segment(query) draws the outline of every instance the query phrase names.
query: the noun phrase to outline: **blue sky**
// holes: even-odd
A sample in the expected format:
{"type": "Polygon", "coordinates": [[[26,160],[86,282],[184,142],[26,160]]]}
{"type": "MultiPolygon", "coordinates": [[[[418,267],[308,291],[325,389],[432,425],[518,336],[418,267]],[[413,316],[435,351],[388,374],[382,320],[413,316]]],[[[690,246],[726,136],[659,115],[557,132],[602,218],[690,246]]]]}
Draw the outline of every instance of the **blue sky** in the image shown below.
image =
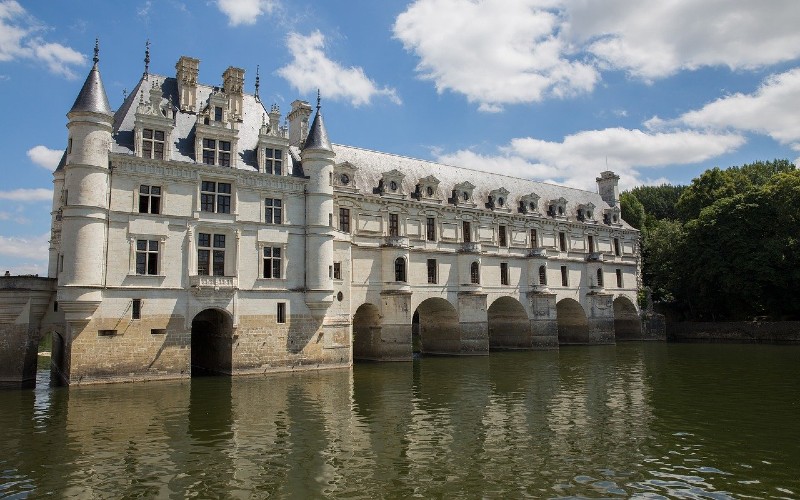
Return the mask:
{"type": "Polygon", "coordinates": [[[0,169],[0,272],[46,274],[52,174],[66,142],[66,116],[90,67],[95,37],[100,39],[101,72],[112,108],[117,108],[142,75],[145,40],[151,40],[150,72],[173,76],[175,63],[182,54],[200,59],[200,82],[220,85],[222,72],[231,65],[246,69],[246,90],[252,93],[257,65],[260,69],[260,95],[267,106],[276,102],[285,114],[296,97],[312,101],[321,89],[328,131],[334,142],[594,190],[594,176],[607,168],[620,173],[622,188],[663,182],[687,183],[706,168],[731,166],[762,159],[785,158],[796,161],[800,152],[800,29],[800,3],[795,0],[674,0],[669,2],[634,0],[337,0],[240,0],[30,1],[0,0],[0,94],[3,104],[0,169]]]}

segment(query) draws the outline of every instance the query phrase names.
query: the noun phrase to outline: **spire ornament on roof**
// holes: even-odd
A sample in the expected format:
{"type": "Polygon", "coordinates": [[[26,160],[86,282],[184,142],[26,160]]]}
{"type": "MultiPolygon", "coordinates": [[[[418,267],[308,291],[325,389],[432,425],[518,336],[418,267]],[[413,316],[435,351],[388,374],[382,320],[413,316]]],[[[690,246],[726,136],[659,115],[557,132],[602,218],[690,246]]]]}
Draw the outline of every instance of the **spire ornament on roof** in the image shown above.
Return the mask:
{"type": "Polygon", "coordinates": [[[143,79],[148,80],[149,78],[149,74],[150,52],[150,44],[149,39],[147,39],[146,44],[146,48],[144,61],[145,65],[143,76],[143,79]]]}
{"type": "Polygon", "coordinates": [[[94,50],[94,54],[93,61],[96,66],[99,61],[99,38],[96,38],[94,50]]]}
{"type": "Polygon", "coordinates": [[[319,88],[318,87],[317,98],[317,105],[316,107],[318,113],[321,107],[321,96],[319,88]]]}
{"type": "Polygon", "coordinates": [[[255,80],[255,94],[254,94],[256,98],[259,98],[260,76],[259,78],[259,65],[257,65],[256,75],[255,80]]]}

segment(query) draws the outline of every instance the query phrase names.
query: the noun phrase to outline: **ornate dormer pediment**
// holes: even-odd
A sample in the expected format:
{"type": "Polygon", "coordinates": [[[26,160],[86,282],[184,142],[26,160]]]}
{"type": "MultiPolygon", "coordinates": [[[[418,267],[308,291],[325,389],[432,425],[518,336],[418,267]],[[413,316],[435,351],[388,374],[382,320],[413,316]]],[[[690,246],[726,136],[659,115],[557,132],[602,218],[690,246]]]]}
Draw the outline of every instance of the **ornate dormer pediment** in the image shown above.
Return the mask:
{"type": "Polygon", "coordinates": [[[548,216],[560,219],[566,219],[566,209],[567,201],[564,197],[560,197],[556,199],[549,200],[547,214],[548,216]]]}
{"type": "Polygon", "coordinates": [[[134,132],[134,151],[137,156],[152,159],[171,159],[172,141],[172,133],[174,126],[174,108],[171,98],[164,100],[160,86],[153,80],[146,99],[144,85],[143,85],[135,115],[134,132]]]}
{"type": "Polygon", "coordinates": [[[376,189],[376,193],[384,196],[390,197],[405,198],[407,194],[403,186],[404,174],[396,169],[387,172],[383,172],[381,179],[377,188],[376,189]]]}
{"type": "Polygon", "coordinates": [[[486,207],[493,210],[504,211],[510,211],[508,199],[509,192],[505,187],[501,187],[494,190],[489,193],[486,207]]]}
{"type": "Polygon", "coordinates": [[[453,189],[452,197],[450,201],[456,205],[475,207],[476,205],[473,198],[474,185],[468,181],[464,181],[455,185],[453,189]]]}
{"type": "Polygon", "coordinates": [[[417,185],[417,189],[415,194],[418,199],[428,201],[441,202],[441,198],[438,189],[440,181],[433,174],[419,179],[417,185]]]}
{"type": "MultiPolygon", "coordinates": [[[[257,158],[259,171],[265,173],[276,175],[288,175],[289,151],[289,141],[285,133],[285,129],[275,128],[271,125],[276,122],[273,117],[273,113],[271,110],[268,124],[266,115],[262,115],[262,124],[259,130],[259,136],[257,148],[257,158]]],[[[273,111],[278,108],[273,104],[273,111]]]]}
{"type": "Polygon", "coordinates": [[[604,209],[603,214],[603,222],[607,225],[618,226],[622,226],[621,217],[621,211],[619,206],[616,206],[604,209]]]}
{"type": "Polygon", "coordinates": [[[589,222],[595,222],[595,205],[590,202],[586,204],[581,204],[578,206],[577,217],[578,221],[589,222]]]}
{"type": "Polygon", "coordinates": [[[533,193],[525,195],[520,198],[519,209],[520,212],[530,215],[539,215],[540,213],[539,207],[538,205],[540,198],[537,194],[533,193]]]}
{"type": "Polygon", "coordinates": [[[358,188],[356,184],[356,177],[357,167],[348,162],[343,162],[334,166],[333,181],[333,185],[335,189],[353,192],[357,192],[358,188]]]}

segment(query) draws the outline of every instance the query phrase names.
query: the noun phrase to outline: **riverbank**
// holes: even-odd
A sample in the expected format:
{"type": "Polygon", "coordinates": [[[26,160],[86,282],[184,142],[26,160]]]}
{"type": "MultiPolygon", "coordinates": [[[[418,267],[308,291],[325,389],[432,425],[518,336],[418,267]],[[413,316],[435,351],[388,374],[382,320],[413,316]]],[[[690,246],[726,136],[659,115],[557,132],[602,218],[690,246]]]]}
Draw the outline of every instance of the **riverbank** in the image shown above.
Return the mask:
{"type": "Polygon", "coordinates": [[[794,321],[772,322],[764,321],[762,322],[668,322],[666,326],[667,340],[671,342],[735,343],[782,344],[800,344],[800,321],[794,321]]]}

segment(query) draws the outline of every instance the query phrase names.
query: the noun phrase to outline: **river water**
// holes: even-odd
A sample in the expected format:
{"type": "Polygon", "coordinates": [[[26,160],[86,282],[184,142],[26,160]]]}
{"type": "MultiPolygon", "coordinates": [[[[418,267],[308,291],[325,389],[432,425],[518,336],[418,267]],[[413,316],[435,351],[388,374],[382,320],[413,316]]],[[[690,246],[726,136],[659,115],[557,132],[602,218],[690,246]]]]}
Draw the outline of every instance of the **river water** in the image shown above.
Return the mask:
{"type": "Polygon", "coordinates": [[[49,389],[44,371],[37,390],[0,392],[0,497],[187,498],[412,498],[800,498],[800,346],[633,344],[563,348],[557,352],[492,353],[489,357],[419,359],[412,363],[359,364],[350,369],[239,378],[205,378],[182,381],[49,389]]]}

